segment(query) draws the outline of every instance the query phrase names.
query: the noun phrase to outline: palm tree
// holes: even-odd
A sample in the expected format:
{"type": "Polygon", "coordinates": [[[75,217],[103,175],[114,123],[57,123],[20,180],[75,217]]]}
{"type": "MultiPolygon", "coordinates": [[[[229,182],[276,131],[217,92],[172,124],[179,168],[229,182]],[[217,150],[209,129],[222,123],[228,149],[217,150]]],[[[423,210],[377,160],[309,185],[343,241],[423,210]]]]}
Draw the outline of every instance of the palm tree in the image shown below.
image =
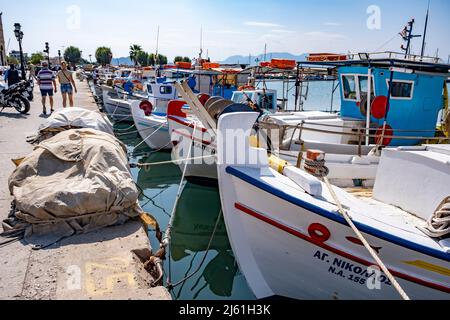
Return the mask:
{"type": "Polygon", "coordinates": [[[137,58],[140,52],[142,52],[142,47],[139,45],[135,44],[131,46],[130,47],[130,57],[131,59],[137,66],[138,62],[137,58]]]}

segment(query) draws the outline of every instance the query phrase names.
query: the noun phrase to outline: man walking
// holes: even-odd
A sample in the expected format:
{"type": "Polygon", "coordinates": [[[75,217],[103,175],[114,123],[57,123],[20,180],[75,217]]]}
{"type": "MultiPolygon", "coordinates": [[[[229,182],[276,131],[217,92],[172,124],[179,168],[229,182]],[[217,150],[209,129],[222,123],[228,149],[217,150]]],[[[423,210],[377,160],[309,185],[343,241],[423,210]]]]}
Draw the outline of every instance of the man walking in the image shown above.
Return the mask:
{"type": "Polygon", "coordinates": [[[54,111],[53,106],[53,94],[57,92],[57,87],[55,79],[55,75],[50,69],[49,71],[49,66],[47,61],[42,61],[42,68],[37,75],[38,83],[41,92],[42,98],[43,111],[43,115],[47,115],[46,108],[46,99],[47,95],[49,96],[51,111],[50,109],[51,114],[54,111]],[[54,92],[53,90],[54,87],[54,92]]]}
{"type": "Polygon", "coordinates": [[[19,74],[15,67],[15,65],[11,64],[10,67],[10,69],[6,71],[4,79],[6,83],[7,81],[8,87],[9,87],[21,81],[20,80],[19,74]]]}

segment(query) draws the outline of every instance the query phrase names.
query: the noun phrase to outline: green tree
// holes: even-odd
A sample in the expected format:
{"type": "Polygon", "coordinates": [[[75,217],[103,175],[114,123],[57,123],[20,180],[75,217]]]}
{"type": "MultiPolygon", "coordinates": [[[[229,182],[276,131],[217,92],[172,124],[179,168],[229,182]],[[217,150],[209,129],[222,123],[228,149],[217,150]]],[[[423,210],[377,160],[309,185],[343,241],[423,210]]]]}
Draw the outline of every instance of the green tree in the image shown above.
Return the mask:
{"type": "Polygon", "coordinates": [[[183,60],[183,62],[189,62],[190,64],[191,60],[189,57],[184,57],[183,60]]]}
{"type": "Polygon", "coordinates": [[[145,67],[146,65],[147,67],[150,63],[149,54],[143,51],[138,51],[136,54],[136,58],[137,64],[138,64],[145,67]]]}
{"type": "Polygon", "coordinates": [[[14,57],[10,56],[8,56],[7,59],[7,63],[10,64],[18,65],[20,63],[19,60],[14,57]]]}
{"type": "Polygon", "coordinates": [[[42,52],[36,52],[31,55],[30,62],[35,65],[39,65],[41,62],[41,61],[45,60],[45,58],[42,52]]]}
{"type": "Polygon", "coordinates": [[[113,56],[111,49],[107,47],[100,47],[96,49],[95,56],[98,63],[104,66],[110,64],[113,56]]]}
{"type": "Polygon", "coordinates": [[[65,51],[63,57],[64,55],[64,60],[74,66],[80,61],[81,57],[81,52],[79,48],[73,46],[69,46],[65,51]]]}
{"type": "Polygon", "coordinates": [[[142,52],[142,47],[139,45],[135,44],[130,46],[130,58],[135,64],[136,65],[138,64],[138,60],[137,59],[138,55],[142,52]]]}
{"type": "Polygon", "coordinates": [[[174,59],[174,63],[181,62],[185,61],[183,60],[185,59],[181,56],[176,56],[174,59]]]}
{"type": "Polygon", "coordinates": [[[165,56],[161,54],[158,54],[157,58],[156,59],[155,64],[160,65],[164,65],[168,63],[168,58],[165,56]]]}

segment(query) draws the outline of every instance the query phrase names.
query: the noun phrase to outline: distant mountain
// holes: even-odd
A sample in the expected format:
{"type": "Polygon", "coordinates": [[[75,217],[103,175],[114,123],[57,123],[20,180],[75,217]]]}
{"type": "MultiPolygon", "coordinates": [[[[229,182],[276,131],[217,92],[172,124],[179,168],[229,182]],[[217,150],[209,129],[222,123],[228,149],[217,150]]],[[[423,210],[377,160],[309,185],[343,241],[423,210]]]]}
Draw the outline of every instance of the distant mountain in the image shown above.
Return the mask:
{"type": "MultiPolygon", "coordinates": [[[[237,55],[229,57],[225,60],[220,63],[227,64],[249,64],[249,60],[251,65],[256,65],[260,62],[264,61],[264,54],[261,54],[257,56],[247,56],[237,55]]],[[[290,53],[284,52],[275,52],[271,53],[266,53],[266,60],[269,61],[272,59],[286,59],[300,61],[305,61],[308,54],[295,55],[290,53]]]]}
{"type": "Polygon", "coordinates": [[[115,66],[122,65],[130,65],[130,66],[134,65],[130,57],[122,57],[120,58],[113,58],[111,62],[112,65],[117,65],[115,66]]]}

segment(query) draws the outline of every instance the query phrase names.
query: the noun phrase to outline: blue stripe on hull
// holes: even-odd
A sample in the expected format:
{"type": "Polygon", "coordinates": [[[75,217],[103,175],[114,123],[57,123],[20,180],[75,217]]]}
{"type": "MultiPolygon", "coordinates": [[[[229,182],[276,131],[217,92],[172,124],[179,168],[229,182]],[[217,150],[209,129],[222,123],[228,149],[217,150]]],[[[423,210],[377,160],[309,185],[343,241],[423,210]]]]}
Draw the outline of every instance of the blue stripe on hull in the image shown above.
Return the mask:
{"type": "MultiPolygon", "coordinates": [[[[227,173],[240,179],[260,189],[276,196],[290,203],[305,209],[316,214],[344,225],[348,225],[344,218],[340,214],[326,210],[322,208],[292,196],[274,187],[243,172],[237,168],[229,166],[225,169],[227,173]]],[[[379,230],[361,223],[355,222],[356,227],[361,231],[370,235],[421,253],[446,261],[450,261],[450,254],[421,245],[379,230]]]]}

